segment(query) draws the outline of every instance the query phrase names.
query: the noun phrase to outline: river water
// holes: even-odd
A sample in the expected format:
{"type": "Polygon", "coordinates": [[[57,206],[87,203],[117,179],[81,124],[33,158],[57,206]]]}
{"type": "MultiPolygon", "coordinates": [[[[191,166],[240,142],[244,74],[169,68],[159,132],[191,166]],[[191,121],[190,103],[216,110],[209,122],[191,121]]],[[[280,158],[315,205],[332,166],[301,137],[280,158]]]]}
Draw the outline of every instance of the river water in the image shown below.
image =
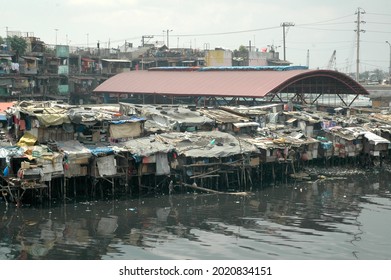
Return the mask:
{"type": "Polygon", "coordinates": [[[0,259],[76,260],[80,259],[91,260],[99,259],[110,260],[133,259],[143,260],[158,259],[264,259],[305,260],[309,259],[326,260],[362,259],[369,260],[391,259],[391,173],[387,168],[370,170],[331,168],[315,171],[324,175],[323,179],[314,181],[282,183],[257,189],[247,196],[230,194],[198,194],[176,190],[173,195],[158,195],[151,197],[127,198],[108,200],[85,200],[61,202],[52,201],[49,205],[25,205],[19,208],[0,200],[0,259]]]}

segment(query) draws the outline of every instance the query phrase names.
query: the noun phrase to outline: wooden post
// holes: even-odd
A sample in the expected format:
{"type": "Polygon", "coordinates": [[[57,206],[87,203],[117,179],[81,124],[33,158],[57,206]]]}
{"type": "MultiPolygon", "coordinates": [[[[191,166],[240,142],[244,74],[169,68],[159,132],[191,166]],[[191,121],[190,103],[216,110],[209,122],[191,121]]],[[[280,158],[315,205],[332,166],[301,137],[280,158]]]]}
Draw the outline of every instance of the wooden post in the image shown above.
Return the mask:
{"type": "Polygon", "coordinates": [[[49,201],[51,201],[51,181],[49,181],[48,187],[48,191],[49,201]]]}
{"type": "Polygon", "coordinates": [[[76,177],[74,177],[73,180],[73,186],[74,194],[74,198],[76,198],[76,177]]]}
{"type": "Polygon", "coordinates": [[[112,193],[114,199],[115,189],[115,178],[113,177],[111,182],[112,186],[112,193]]]}
{"type": "Polygon", "coordinates": [[[276,179],[275,170],[275,165],[274,167],[275,163],[273,161],[272,166],[272,173],[274,184],[276,179]]]}
{"type": "Polygon", "coordinates": [[[67,190],[66,192],[67,185],[66,187],[67,183],[67,179],[65,176],[64,178],[63,193],[63,199],[66,200],[66,194],[67,190]]]}
{"type": "Polygon", "coordinates": [[[128,153],[126,153],[125,162],[126,160],[125,173],[125,191],[127,195],[129,191],[129,164],[128,153]]]}
{"type": "Polygon", "coordinates": [[[226,170],[225,173],[226,181],[227,189],[229,189],[229,180],[228,173],[226,170]]]}

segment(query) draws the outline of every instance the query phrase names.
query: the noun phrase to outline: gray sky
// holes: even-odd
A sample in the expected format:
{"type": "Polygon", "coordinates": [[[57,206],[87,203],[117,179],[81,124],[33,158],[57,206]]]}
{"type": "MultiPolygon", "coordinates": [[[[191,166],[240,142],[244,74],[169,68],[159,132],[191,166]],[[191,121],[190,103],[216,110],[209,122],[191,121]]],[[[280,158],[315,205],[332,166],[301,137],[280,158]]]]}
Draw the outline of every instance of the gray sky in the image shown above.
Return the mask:
{"type": "Polygon", "coordinates": [[[10,1],[0,0],[2,8],[1,29],[0,36],[5,37],[7,28],[11,31],[32,32],[47,44],[54,44],[57,38],[57,44],[68,44],[83,47],[95,47],[98,40],[102,47],[107,47],[110,41],[110,47],[115,48],[122,45],[127,41],[139,47],[142,35],[154,35],[153,41],[163,41],[167,43],[167,30],[169,30],[169,47],[190,47],[203,49],[206,45],[211,48],[222,47],[233,50],[242,45],[252,45],[260,49],[274,44],[283,59],[283,34],[281,23],[292,22],[296,25],[289,28],[286,34],[286,58],[295,65],[307,65],[307,50],[309,50],[309,68],[325,68],[336,49],[336,69],[343,72],[349,71],[356,72],[356,45],[357,11],[359,7],[365,12],[360,18],[367,23],[360,25],[366,32],[360,33],[360,71],[380,69],[388,72],[390,56],[390,47],[385,41],[391,42],[391,0],[362,0],[295,0],[234,0],[199,0],[195,1],[175,0],[156,1],[126,0],[14,0],[10,1]]]}

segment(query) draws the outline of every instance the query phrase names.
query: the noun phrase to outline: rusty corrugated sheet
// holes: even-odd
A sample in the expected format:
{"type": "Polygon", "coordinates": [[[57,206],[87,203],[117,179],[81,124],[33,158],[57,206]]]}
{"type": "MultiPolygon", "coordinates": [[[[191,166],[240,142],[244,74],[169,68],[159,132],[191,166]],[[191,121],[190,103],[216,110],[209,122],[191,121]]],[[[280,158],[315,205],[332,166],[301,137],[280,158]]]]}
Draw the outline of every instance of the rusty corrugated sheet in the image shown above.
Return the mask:
{"type": "Polygon", "coordinates": [[[192,95],[196,96],[201,95],[214,96],[263,97],[277,86],[288,79],[307,70],[293,70],[291,71],[209,71],[205,72],[197,71],[133,71],[119,74],[109,79],[97,87],[93,92],[128,93],[152,93],[172,95],[192,95]]]}
{"type": "Polygon", "coordinates": [[[109,79],[97,87],[94,91],[96,93],[123,93],[146,94],[174,95],[181,96],[215,96],[238,97],[261,98],[272,92],[275,93],[292,84],[301,80],[312,77],[317,77],[321,78],[326,77],[331,78],[349,88],[352,92],[359,91],[364,94],[367,93],[360,85],[345,75],[334,71],[320,70],[292,70],[288,71],[132,71],[119,74],[109,79]]]}

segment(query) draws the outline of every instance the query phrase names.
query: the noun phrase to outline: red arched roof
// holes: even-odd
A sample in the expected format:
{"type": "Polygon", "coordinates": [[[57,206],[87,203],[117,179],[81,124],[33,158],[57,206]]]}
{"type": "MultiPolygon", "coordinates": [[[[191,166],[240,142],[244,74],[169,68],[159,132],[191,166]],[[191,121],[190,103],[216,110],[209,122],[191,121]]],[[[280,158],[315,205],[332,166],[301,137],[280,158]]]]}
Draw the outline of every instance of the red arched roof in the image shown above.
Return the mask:
{"type": "Polygon", "coordinates": [[[307,93],[326,93],[330,92],[334,93],[353,94],[369,94],[366,89],[345,74],[339,72],[328,70],[304,70],[275,71],[270,70],[256,71],[231,70],[223,71],[219,70],[215,71],[131,71],[115,75],[104,82],[95,89],[93,93],[121,93],[144,94],[153,94],[177,96],[213,96],[236,97],[263,98],[270,93],[280,93],[286,90],[307,93]]]}

